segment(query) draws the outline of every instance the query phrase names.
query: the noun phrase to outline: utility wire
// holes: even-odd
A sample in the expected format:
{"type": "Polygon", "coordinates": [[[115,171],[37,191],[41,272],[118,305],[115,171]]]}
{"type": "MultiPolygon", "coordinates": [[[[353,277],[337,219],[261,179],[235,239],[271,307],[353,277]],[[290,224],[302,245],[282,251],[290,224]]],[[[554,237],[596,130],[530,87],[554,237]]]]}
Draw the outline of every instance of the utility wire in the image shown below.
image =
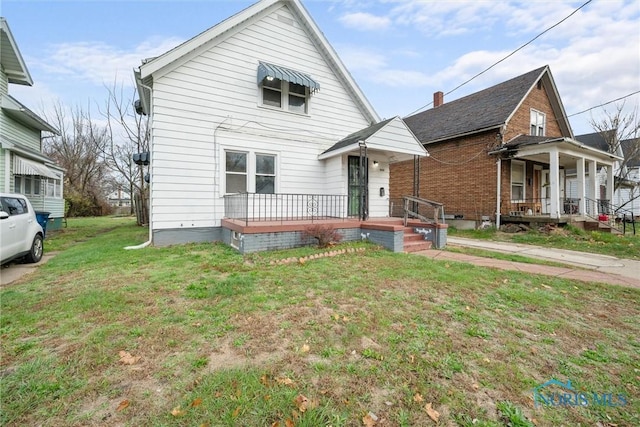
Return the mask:
{"type": "MultiPolygon", "coordinates": [[[[448,95],[462,87],[488,71],[499,64],[507,59],[533,42],[537,39],[562,23],[568,19],[576,13],[587,5],[592,2],[592,0],[588,0],[570,14],[555,24],[545,30],[501,59],[489,66],[489,67],[478,73],[466,81],[462,83],[453,89],[445,93],[445,95],[448,95]]],[[[433,104],[433,102],[431,102],[421,107],[420,107],[407,115],[408,116],[412,115],[417,112],[433,104]]]]}
{"type": "Polygon", "coordinates": [[[602,107],[607,105],[624,99],[640,93],[640,90],[639,90],[624,96],[620,97],[616,99],[612,100],[596,106],[591,107],[582,111],[568,115],[567,117],[571,117],[585,113],[597,108],[602,107]]]}

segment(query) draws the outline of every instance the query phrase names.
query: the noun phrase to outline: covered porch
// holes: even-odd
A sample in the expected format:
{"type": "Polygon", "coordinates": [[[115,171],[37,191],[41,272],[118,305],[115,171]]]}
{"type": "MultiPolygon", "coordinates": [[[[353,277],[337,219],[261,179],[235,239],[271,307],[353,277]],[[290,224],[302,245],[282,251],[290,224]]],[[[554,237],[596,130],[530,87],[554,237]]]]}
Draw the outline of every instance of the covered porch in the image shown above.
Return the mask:
{"type": "Polygon", "coordinates": [[[597,218],[613,198],[614,186],[614,165],[620,158],[616,155],[595,149],[570,138],[559,138],[549,139],[544,137],[520,136],[491,153],[499,156],[498,171],[497,225],[502,221],[517,221],[565,223],[597,218]],[[606,180],[598,180],[598,173],[603,167],[606,171],[606,180]]]}

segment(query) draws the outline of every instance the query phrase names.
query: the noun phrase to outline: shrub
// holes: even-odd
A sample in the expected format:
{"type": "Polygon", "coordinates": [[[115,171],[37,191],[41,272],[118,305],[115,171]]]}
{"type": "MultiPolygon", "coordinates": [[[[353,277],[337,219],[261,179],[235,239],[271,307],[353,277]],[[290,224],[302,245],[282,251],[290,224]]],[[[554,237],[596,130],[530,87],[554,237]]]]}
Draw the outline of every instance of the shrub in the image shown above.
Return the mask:
{"type": "Polygon", "coordinates": [[[305,228],[302,234],[302,240],[308,240],[312,238],[317,239],[319,248],[324,248],[336,243],[340,242],[342,240],[342,236],[334,227],[326,225],[315,224],[305,227],[305,228]]]}

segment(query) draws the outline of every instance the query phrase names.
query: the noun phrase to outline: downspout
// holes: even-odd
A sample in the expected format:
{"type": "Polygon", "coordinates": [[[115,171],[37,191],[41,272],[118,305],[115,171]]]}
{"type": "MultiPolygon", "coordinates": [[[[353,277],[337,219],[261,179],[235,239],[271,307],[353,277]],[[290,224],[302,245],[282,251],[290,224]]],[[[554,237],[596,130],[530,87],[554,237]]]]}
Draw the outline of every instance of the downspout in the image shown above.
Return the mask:
{"type": "MultiPolygon", "coordinates": [[[[496,229],[500,230],[501,222],[501,166],[502,160],[500,154],[497,154],[496,166],[497,172],[496,210],[496,229]]],[[[504,134],[506,130],[506,124],[501,127],[500,131],[501,132],[497,134],[501,147],[504,143],[504,134]]]]}
{"type": "Polygon", "coordinates": [[[496,162],[497,168],[497,189],[496,196],[497,194],[496,207],[496,229],[500,229],[501,221],[501,159],[499,156],[496,162]]]}
{"type": "MultiPolygon", "coordinates": [[[[149,199],[148,203],[149,215],[149,237],[147,241],[139,245],[132,246],[128,246],[123,249],[127,250],[133,250],[140,249],[144,248],[148,246],[152,243],[152,226],[151,197],[151,189],[149,189],[149,199]]],[[[142,83],[140,79],[140,86],[150,91],[150,95],[152,92],[152,88],[142,83]]],[[[143,181],[144,179],[143,169],[141,173],[143,181]]],[[[152,138],[150,138],[150,144],[152,144],[152,138]]],[[[152,151],[150,145],[150,157],[152,151]]],[[[151,107],[150,110],[154,110],[151,107]]],[[[152,117],[150,114],[150,120],[152,117]]]]}

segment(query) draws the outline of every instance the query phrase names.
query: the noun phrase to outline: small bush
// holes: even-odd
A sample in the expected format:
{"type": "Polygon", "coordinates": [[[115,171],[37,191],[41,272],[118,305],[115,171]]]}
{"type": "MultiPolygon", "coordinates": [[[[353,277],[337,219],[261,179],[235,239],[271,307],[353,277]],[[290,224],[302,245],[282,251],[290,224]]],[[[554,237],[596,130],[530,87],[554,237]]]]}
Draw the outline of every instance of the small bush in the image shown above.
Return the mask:
{"type": "Polygon", "coordinates": [[[342,240],[342,236],[334,227],[326,225],[315,224],[315,225],[306,226],[302,234],[302,240],[308,240],[312,238],[317,240],[319,248],[324,248],[337,243],[342,240]]]}

